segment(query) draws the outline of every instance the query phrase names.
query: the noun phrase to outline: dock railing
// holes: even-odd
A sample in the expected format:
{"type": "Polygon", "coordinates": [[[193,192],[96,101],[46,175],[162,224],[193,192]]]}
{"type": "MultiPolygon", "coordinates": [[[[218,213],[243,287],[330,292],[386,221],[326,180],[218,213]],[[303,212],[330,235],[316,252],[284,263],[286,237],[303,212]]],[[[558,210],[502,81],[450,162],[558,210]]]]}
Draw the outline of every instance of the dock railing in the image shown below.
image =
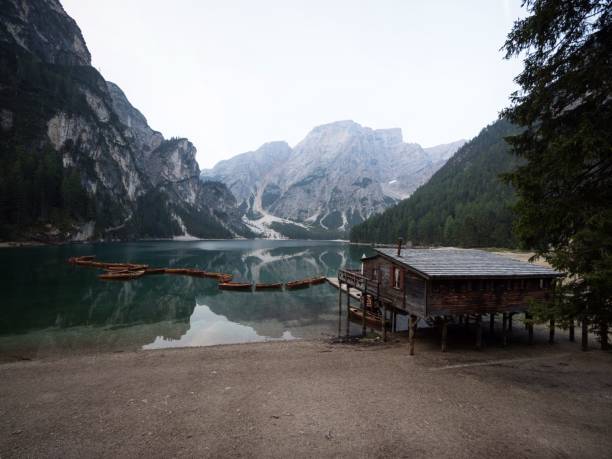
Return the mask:
{"type": "Polygon", "coordinates": [[[362,275],[359,269],[344,268],[338,271],[338,281],[345,283],[349,286],[378,298],[383,297],[380,287],[380,282],[366,277],[367,276],[362,275]]]}

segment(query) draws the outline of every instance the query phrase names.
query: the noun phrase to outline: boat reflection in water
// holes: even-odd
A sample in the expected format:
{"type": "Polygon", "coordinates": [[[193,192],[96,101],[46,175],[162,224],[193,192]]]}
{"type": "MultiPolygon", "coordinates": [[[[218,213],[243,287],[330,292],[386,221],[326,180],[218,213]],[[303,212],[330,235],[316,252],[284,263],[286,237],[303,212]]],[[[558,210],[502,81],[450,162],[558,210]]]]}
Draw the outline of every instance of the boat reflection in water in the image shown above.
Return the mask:
{"type": "Polygon", "coordinates": [[[325,284],[290,291],[268,290],[249,292],[220,291],[214,279],[166,275],[146,276],[127,282],[105,282],[98,279],[99,270],[68,265],[64,262],[69,256],[95,255],[98,260],[127,261],[176,268],[187,267],[233,274],[235,282],[271,283],[284,282],[320,275],[333,276],[341,266],[357,265],[365,248],[333,242],[275,241],[214,241],[172,242],[168,241],[11,249],[0,250],[0,286],[4,292],[5,304],[0,322],[0,352],[38,354],[86,349],[95,351],[211,345],[281,339],[314,338],[334,334],[337,329],[337,291],[325,284]]]}

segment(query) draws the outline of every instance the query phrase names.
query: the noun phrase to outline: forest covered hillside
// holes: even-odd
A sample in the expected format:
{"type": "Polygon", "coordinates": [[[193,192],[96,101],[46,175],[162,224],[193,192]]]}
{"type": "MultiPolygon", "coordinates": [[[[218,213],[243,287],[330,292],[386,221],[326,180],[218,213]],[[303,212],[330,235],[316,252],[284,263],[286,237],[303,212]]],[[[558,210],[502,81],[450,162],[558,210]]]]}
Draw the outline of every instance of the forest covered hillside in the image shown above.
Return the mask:
{"type": "Polygon", "coordinates": [[[451,159],[408,199],[352,228],[350,237],[352,242],[369,242],[390,243],[401,237],[413,244],[476,247],[515,247],[518,243],[512,233],[513,214],[511,208],[515,198],[512,188],[500,179],[500,175],[515,168],[519,160],[510,153],[510,148],[504,138],[516,134],[519,129],[504,120],[498,120],[481,131],[479,135],[463,146],[451,159]]]}

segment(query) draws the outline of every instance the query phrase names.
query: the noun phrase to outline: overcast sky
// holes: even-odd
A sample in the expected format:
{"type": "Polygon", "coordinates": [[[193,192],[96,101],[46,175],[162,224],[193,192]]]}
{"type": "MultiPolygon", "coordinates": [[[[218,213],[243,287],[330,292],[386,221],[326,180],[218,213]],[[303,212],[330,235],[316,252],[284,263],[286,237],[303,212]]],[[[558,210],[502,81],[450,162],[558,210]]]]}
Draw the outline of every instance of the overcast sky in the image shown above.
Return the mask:
{"type": "Polygon", "coordinates": [[[287,140],[293,147],[315,126],[338,120],[350,119],[373,128],[402,127],[405,140],[430,146],[476,135],[481,128],[495,119],[515,87],[512,80],[522,67],[519,61],[504,61],[499,50],[514,20],[522,14],[519,0],[410,1],[406,0],[277,0],[172,0],[61,0],[67,12],[78,22],[92,55],[93,64],[105,78],[120,85],[134,106],[146,116],[151,127],[167,136],[187,137],[197,146],[200,168],[210,167],[220,160],[255,148],[271,140],[287,140]]]}

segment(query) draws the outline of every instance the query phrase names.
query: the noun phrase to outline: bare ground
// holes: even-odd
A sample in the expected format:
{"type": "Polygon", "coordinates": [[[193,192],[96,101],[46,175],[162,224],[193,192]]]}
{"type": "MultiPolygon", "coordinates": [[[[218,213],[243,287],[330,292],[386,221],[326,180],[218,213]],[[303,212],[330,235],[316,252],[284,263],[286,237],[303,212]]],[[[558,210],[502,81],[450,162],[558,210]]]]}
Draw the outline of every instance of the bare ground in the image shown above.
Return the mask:
{"type": "Polygon", "coordinates": [[[612,453],[612,355],[597,351],[584,353],[563,338],[551,346],[542,341],[531,347],[520,341],[504,349],[493,344],[480,353],[451,335],[448,353],[441,354],[434,339],[421,336],[415,357],[410,357],[404,341],[384,345],[332,344],[321,341],[281,342],[199,348],[84,355],[0,364],[0,457],[488,457],[610,457],[612,453]]]}

